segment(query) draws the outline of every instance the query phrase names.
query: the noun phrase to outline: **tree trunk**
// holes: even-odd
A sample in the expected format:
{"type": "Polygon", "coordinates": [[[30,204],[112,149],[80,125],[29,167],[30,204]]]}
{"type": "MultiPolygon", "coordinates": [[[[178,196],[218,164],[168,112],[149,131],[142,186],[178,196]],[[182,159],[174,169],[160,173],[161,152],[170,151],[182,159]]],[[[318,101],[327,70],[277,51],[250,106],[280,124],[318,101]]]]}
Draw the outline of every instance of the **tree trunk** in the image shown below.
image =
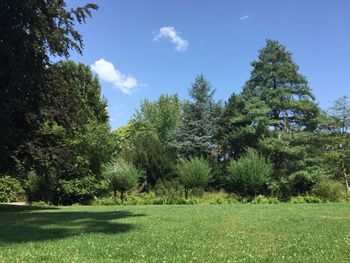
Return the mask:
{"type": "Polygon", "coordinates": [[[185,199],[188,199],[188,190],[189,189],[185,188],[185,199]]]}
{"type": "Polygon", "coordinates": [[[121,202],[123,205],[124,201],[124,191],[121,191],[120,194],[121,202]]]}
{"type": "Polygon", "coordinates": [[[343,168],[343,174],[345,179],[346,187],[347,192],[350,192],[350,188],[349,183],[347,178],[346,169],[347,168],[343,168]]]}

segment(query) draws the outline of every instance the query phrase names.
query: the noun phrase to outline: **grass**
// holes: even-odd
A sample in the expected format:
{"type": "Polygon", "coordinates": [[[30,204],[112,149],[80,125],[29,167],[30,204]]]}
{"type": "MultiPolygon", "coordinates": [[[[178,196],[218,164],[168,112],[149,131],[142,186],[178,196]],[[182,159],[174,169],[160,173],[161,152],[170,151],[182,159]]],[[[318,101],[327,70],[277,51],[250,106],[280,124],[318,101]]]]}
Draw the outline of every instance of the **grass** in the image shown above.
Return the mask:
{"type": "Polygon", "coordinates": [[[350,204],[343,203],[325,204],[298,204],[255,205],[249,204],[223,205],[121,206],[117,207],[79,206],[53,208],[41,207],[25,207],[6,205],[0,205],[0,262],[204,262],[349,262],[350,252],[350,204]]]}

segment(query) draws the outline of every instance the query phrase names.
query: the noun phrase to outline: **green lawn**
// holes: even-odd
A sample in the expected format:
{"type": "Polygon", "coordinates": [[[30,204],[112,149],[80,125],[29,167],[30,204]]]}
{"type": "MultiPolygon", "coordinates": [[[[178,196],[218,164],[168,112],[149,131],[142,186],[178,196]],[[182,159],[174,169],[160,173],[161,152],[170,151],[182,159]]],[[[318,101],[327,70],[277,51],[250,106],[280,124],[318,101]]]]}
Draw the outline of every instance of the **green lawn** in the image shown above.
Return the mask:
{"type": "Polygon", "coordinates": [[[323,262],[350,262],[350,204],[293,204],[263,205],[241,204],[239,205],[216,205],[128,206],[110,207],[82,206],[54,208],[0,205],[0,262],[323,262]]]}

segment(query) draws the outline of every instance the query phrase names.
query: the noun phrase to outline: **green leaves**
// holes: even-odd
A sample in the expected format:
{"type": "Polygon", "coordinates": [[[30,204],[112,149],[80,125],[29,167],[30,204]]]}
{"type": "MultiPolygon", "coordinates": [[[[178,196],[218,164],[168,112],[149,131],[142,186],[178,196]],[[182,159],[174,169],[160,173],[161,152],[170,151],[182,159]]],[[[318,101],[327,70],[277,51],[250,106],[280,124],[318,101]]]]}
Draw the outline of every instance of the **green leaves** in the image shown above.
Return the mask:
{"type": "Polygon", "coordinates": [[[267,40],[264,48],[259,51],[259,60],[252,62],[253,70],[251,74],[251,78],[247,81],[242,93],[246,98],[257,97],[264,101],[270,109],[267,115],[270,121],[269,126],[274,128],[274,130],[287,131],[297,129],[301,130],[309,128],[312,123],[313,118],[317,117],[318,108],[314,100],[315,99],[309,88],[305,77],[298,73],[299,68],[292,60],[291,53],[286,51],[284,46],[276,41],[267,40]]]}
{"type": "Polygon", "coordinates": [[[188,189],[191,189],[195,187],[205,187],[208,182],[210,178],[211,173],[211,169],[207,162],[204,159],[196,157],[188,160],[180,160],[180,161],[177,167],[177,174],[181,183],[184,185],[186,191],[186,195],[187,195],[188,189]]]}
{"type": "MultiPolygon", "coordinates": [[[[70,94],[52,69],[50,58],[63,56],[68,58],[72,49],[82,54],[83,42],[82,37],[75,28],[75,23],[85,22],[85,18],[91,15],[91,11],[97,9],[96,5],[90,4],[74,9],[67,10],[65,1],[31,0],[26,1],[10,0],[2,0],[0,4],[1,15],[0,20],[0,55],[2,62],[0,66],[0,81],[2,85],[0,91],[0,104],[2,108],[0,112],[1,125],[0,130],[0,171],[16,174],[16,158],[21,159],[28,154],[25,145],[35,140],[33,137],[44,122],[51,118],[54,114],[57,122],[65,120],[70,111],[66,109],[73,103],[70,94]],[[48,109],[47,105],[55,105],[56,107],[48,109]],[[62,100],[62,94],[66,94],[66,100],[62,100]]],[[[30,163],[23,166],[31,166],[30,163]]]]}
{"type": "Polygon", "coordinates": [[[136,168],[132,164],[128,163],[122,159],[118,159],[118,160],[110,163],[105,166],[104,171],[104,176],[108,181],[111,188],[114,192],[119,191],[121,194],[122,203],[123,201],[123,192],[127,191],[136,186],[140,177],[140,174],[136,168]]]}
{"type": "Polygon", "coordinates": [[[213,97],[214,93],[208,81],[206,81],[203,75],[198,75],[189,91],[189,93],[193,101],[186,101],[183,106],[183,112],[182,112],[180,125],[176,135],[176,145],[180,154],[184,157],[202,156],[207,157],[211,156],[215,143],[215,138],[217,131],[217,123],[221,108],[219,103],[215,103],[213,97]]]}
{"type": "Polygon", "coordinates": [[[231,160],[227,169],[228,169],[227,183],[231,191],[233,191],[244,196],[253,196],[258,194],[263,193],[265,187],[272,174],[272,165],[268,162],[253,149],[249,147],[246,152],[242,157],[237,160],[231,160]]]}
{"type": "Polygon", "coordinates": [[[22,198],[23,198],[24,191],[19,181],[16,179],[6,175],[0,175],[0,202],[14,202],[18,201],[22,198]]]}
{"type": "Polygon", "coordinates": [[[135,117],[136,121],[142,121],[154,129],[158,137],[159,141],[165,144],[170,144],[172,134],[179,124],[181,107],[182,106],[177,94],[173,95],[165,95],[161,94],[157,101],[151,102],[147,100],[142,101],[141,106],[141,111],[137,113],[135,117]]]}

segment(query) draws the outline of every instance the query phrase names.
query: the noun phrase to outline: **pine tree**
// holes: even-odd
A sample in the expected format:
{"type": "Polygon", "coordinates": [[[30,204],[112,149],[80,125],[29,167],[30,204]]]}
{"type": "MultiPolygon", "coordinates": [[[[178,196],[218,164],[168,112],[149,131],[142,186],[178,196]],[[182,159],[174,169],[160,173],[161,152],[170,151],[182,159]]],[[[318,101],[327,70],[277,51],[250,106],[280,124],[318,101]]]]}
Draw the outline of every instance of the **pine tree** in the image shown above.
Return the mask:
{"type": "Polygon", "coordinates": [[[240,95],[232,94],[225,104],[224,109],[220,117],[218,128],[217,139],[219,146],[220,161],[226,161],[232,158],[237,159],[244,153],[246,148],[249,147],[256,148],[259,140],[265,131],[267,119],[266,114],[269,109],[264,102],[257,98],[246,99],[246,98],[240,95]]]}
{"type": "Polygon", "coordinates": [[[251,62],[253,68],[250,79],[246,83],[241,94],[246,102],[250,102],[250,110],[245,105],[245,109],[247,116],[253,116],[251,110],[263,112],[266,117],[253,120],[250,125],[256,127],[260,125],[265,130],[255,134],[258,138],[258,148],[270,158],[274,166],[274,170],[275,178],[279,181],[288,181],[288,177],[305,168],[305,166],[314,164],[306,163],[305,160],[315,160],[313,156],[309,156],[312,152],[310,142],[314,140],[312,132],[316,129],[319,110],[314,97],[308,85],[307,79],[298,72],[299,68],[297,64],[292,60],[292,54],[286,50],[286,48],[277,41],[267,40],[266,45],[259,53],[259,60],[251,62]],[[258,107],[262,107],[260,111],[258,107]]]}
{"type": "Polygon", "coordinates": [[[298,73],[299,67],[292,59],[292,54],[286,50],[286,48],[277,41],[267,40],[264,48],[259,51],[259,60],[251,62],[253,69],[249,80],[245,84],[242,94],[248,98],[257,97],[264,101],[269,108],[268,117],[270,121],[269,128],[275,131],[279,131],[288,132],[294,130],[313,130],[316,126],[316,119],[318,112],[317,104],[314,102],[315,98],[310,89],[307,81],[305,77],[298,73]]]}
{"type": "Polygon", "coordinates": [[[191,157],[195,156],[200,157],[207,157],[211,155],[216,146],[215,141],[216,130],[219,113],[221,109],[219,103],[215,103],[213,97],[215,92],[211,87],[210,83],[206,80],[202,74],[197,76],[189,91],[189,94],[193,101],[186,101],[183,106],[183,110],[179,127],[176,137],[180,155],[187,157],[191,157]]]}

